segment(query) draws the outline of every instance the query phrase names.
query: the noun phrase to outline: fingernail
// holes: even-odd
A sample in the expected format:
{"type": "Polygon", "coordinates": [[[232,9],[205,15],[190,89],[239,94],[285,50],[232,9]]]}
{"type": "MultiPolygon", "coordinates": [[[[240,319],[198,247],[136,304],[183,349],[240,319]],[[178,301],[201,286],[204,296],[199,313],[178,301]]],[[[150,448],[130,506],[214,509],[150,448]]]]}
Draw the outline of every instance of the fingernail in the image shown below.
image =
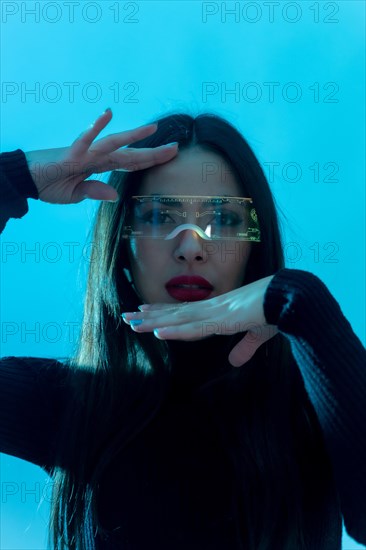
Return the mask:
{"type": "Polygon", "coordinates": [[[105,114],[107,112],[111,111],[111,108],[107,108],[104,112],[103,114],[105,114]]]}
{"type": "Polygon", "coordinates": [[[132,320],[131,319],[130,324],[132,327],[137,326],[142,324],[143,320],[132,320]]]}
{"type": "Polygon", "coordinates": [[[172,142],[170,143],[163,146],[164,147],[168,147],[166,148],[171,147],[172,147],[179,144],[177,143],[179,142],[172,142]]]}

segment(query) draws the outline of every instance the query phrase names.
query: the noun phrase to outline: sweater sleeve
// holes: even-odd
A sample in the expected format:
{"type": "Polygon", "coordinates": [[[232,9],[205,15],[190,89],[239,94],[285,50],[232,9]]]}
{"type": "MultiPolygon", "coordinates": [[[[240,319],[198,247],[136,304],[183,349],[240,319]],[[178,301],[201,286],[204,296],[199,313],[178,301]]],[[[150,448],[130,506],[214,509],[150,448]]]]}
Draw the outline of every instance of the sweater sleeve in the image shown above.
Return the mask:
{"type": "Polygon", "coordinates": [[[366,543],[366,351],[342,312],[339,305],[322,281],[312,273],[300,270],[284,268],[275,274],[267,289],[264,300],[264,312],[267,322],[277,326],[279,331],[289,340],[294,358],[301,372],[306,390],[313,405],[320,423],[328,453],[332,463],[346,529],[350,536],[361,543],[366,543]]]}
{"type": "MultiPolygon", "coordinates": [[[[0,451],[31,462],[47,470],[55,465],[56,440],[62,415],[66,405],[67,394],[65,387],[66,366],[52,359],[25,357],[2,357],[0,361],[0,451]]],[[[38,199],[38,192],[29,171],[24,152],[19,149],[13,152],[0,154],[0,233],[4,229],[9,218],[20,218],[28,212],[27,198],[38,199]]]]}
{"type": "Polygon", "coordinates": [[[0,234],[4,229],[9,218],[22,218],[28,211],[27,198],[38,199],[38,192],[29,170],[24,152],[19,149],[13,152],[0,154],[0,234]]]}
{"type": "Polygon", "coordinates": [[[33,463],[42,467],[47,471],[55,465],[64,466],[55,462],[58,436],[67,401],[67,367],[56,360],[42,358],[9,356],[0,359],[0,451],[33,463]]]}

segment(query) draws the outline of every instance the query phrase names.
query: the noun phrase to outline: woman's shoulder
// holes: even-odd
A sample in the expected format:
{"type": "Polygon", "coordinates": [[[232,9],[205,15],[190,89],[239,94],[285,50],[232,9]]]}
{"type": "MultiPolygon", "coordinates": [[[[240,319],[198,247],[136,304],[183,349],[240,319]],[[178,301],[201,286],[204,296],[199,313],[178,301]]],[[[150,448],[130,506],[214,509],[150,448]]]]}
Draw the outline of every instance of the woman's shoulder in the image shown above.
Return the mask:
{"type": "Polygon", "coordinates": [[[0,358],[0,375],[2,388],[14,386],[29,388],[42,392],[44,388],[50,389],[65,386],[70,370],[67,360],[53,358],[26,356],[14,356],[10,355],[0,358]]]}

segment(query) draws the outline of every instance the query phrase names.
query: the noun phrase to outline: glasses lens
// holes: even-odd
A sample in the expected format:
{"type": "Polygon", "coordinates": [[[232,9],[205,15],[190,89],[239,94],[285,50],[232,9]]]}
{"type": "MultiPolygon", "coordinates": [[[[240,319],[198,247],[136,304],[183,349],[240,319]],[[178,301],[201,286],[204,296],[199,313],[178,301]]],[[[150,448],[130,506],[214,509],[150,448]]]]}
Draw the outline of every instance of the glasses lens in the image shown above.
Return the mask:
{"type": "Polygon", "coordinates": [[[256,213],[251,199],[235,197],[203,197],[181,196],[136,196],[131,199],[128,207],[127,220],[124,236],[129,237],[165,238],[182,225],[193,224],[199,227],[210,240],[226,239],[260,241],[260,233],[256,213]]]}

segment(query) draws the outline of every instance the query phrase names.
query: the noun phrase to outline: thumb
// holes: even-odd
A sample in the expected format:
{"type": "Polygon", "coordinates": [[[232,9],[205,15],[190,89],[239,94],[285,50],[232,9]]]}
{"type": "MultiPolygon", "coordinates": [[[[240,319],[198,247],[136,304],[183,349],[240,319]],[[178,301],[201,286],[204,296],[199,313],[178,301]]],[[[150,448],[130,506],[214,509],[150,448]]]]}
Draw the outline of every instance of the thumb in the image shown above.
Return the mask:
{"type": "Polygon", "coordinates": [[[79,202],[87,198],[97,200],[115,202],[119,201],[119,196],[117,192],[113,187],[102,182],[97,180],[86,180],[77,185],[73,193],[73,198],[75,202],[79,202]]]}
{"type": "Polygon", "coordinates": [[[246,335],[239,341],[231,351],[228,357],[230,364],[235,367],[239,367],[243,365],[248,362],[255,353],[259,346],[263,343],[262,340],[259,344],[258,339],[253,339],[253,334],[249,330],[246,335]]]}
{"type": "Polygon", "coordinates": [[[264,325],[259,332],[249,330],[245,335],[234,347],[229,354],[228,359],[231,365],[235,367],[240,367],[249,361],[261,345],[277,334],[278,330],[274,325],[264,325]]]}

